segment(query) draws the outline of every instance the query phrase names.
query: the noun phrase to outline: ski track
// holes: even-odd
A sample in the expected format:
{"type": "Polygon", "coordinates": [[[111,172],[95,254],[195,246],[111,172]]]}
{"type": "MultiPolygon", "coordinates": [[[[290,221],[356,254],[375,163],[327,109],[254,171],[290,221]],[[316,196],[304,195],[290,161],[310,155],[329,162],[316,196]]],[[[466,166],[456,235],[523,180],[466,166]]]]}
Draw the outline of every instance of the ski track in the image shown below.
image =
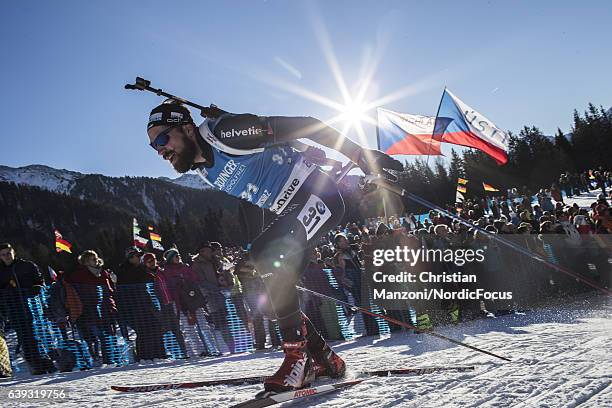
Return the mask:
{"type": "MultiPolygon", "coordinates": [[[[446,365],[475,365],[477,370],[464,372],[441,372],[418,376],[373,377],[358,385],[330,395],[283,405],[294,408],[310,406],[342,408],[439,407],[612,407],[612,302],[604,296],[585,295],[568,304],[551,306],[519,315],[502,316],[496,319],[477,320],[438,329],[440,333],[512,359],[506,362],[422,334],[416,335],[399,333],[383,338],[365,337],[334,346],[349,364],[348,377],[355,376],[360,369],[446,365]]],[[[136,365],[125,368],[102,369],[32,378],[25,376],[0,383],[0,388],[14,385],[22,387],[67,387],[70,399],[61,403],[62,407],[200,407],[224,407],[250,399],[261,389],[261,385],[223,386],[142,393],[121,393],[109,389],[111,385],[159,383],[269,374],[281,363],[281,352],[261,352],[182,362],[166,362],[136,365]]],[[[51,402],[20,402],[4,400],[3,407],[52,406],[51,402]]]]}

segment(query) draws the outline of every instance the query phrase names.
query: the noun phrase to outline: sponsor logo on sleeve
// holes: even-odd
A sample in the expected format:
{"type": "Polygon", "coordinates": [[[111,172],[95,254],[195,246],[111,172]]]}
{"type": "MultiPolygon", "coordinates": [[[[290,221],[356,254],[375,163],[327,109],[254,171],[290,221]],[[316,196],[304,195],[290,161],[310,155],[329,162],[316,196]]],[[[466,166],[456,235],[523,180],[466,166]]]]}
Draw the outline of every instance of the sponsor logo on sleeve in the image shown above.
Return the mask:
{"type": "Polygon", "coordinates": [[[222,139],[225,139],[237,137],[241,137],[253,135],[261,135],[263,131],[262,129],[254,126],[252,126],[246,129],[230,129],[225,131],[221,129],[220,135],[222,139]]]}

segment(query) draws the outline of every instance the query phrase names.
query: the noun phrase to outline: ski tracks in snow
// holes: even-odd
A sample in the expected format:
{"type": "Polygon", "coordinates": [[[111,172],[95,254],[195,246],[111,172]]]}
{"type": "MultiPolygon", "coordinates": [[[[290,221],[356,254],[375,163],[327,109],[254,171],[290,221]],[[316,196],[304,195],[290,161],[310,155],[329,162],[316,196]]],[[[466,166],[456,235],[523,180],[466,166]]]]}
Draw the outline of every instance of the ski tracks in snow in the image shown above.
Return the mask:
{"type": "MultiPolygon", "coordinates": [[[[362,338],[335,346],[354,372],[365,369],[435,366],[440,365],[476,365],[474,372],[439,372],[420,376],[372,378],[347,390],[306,401],[286,405],[294,408],[311,406],[342,408],[441,407],[599,407],[612,406],[612,302],[604,296],[590,296],[569,304],[559,305],[529,312],[525,315],[505,316],[490,320],[476,320],[456,326],[439,328],[440,333],[513,359],[509,363],[424,335],[407,335],[399,333],[383,339],[362,338]]],[[[226,378],[238,375],[259,375],[272,372],[283,361],[281,352],[265,352],[183,362],[160,363],[117,369],[96,370],[32,378],[20,378],[2,382],[2,387],[14,386],[27,387],[68,387],[71,399],[62,403],[61,407],[181,407],[224,407],[250,399],[261,389],[261,385],[223,386],[142,393],[120,393],[109,389],[110,385],[156,383],[226,378]]],[[[3,407],[25,406],[5,399],[3,407]]]]}

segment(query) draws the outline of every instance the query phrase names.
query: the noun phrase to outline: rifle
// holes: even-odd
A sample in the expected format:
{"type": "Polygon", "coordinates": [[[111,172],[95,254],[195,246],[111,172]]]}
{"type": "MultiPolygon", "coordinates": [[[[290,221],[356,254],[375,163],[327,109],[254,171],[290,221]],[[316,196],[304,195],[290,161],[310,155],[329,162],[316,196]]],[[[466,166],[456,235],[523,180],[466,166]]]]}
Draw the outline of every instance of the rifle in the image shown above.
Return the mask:
{"type": "Polygon", "coordinates": [[[173,95],[164,91],[160,88],[154,88],[150,86],[151,81],[145,79],[137,76],[134,84],[126,84],[123,88],[130,90],[148,91],[164,97],[169,98],[199,110],[202,117],[215,118],[227,112],[219,108],[215,105],[211,104],[207,107],[198,104],[190,101],[184,98],[173,95]]]}

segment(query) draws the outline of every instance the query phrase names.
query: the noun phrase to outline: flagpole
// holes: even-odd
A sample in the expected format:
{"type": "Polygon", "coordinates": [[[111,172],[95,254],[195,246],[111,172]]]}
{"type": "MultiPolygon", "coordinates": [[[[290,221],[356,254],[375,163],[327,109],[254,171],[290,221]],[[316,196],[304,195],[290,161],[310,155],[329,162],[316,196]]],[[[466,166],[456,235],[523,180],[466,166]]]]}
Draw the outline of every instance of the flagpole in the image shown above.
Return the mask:
{"type": "MultiPolygon", "coordinates": [[[[379,129],[378,110],[378,106],[377,109],[377,117],[376,128],[376,132],[377,150],[381,151],[380,150],[380,142],[379,129]]],[[[383,209],[385,221],[385,223],[388,227],[388,219],[387,214],[386,203],[384,193],[385,192],[381,191],[383,205],[383,209]]]]}
{"type": "Polygon", "coordinates": [[[442,102],[446,90],[446,86],[445,84],[443,91],[443,93],[438,106],[434,121],[434,127],[430,138],[430,142],[428,146],[428,150],[426,163],[426,167],[428,167],[428,163],[430,155],[431,146],[433,139],[434,134],[436,130],[436,124],[440,110],[442,102]]]}

